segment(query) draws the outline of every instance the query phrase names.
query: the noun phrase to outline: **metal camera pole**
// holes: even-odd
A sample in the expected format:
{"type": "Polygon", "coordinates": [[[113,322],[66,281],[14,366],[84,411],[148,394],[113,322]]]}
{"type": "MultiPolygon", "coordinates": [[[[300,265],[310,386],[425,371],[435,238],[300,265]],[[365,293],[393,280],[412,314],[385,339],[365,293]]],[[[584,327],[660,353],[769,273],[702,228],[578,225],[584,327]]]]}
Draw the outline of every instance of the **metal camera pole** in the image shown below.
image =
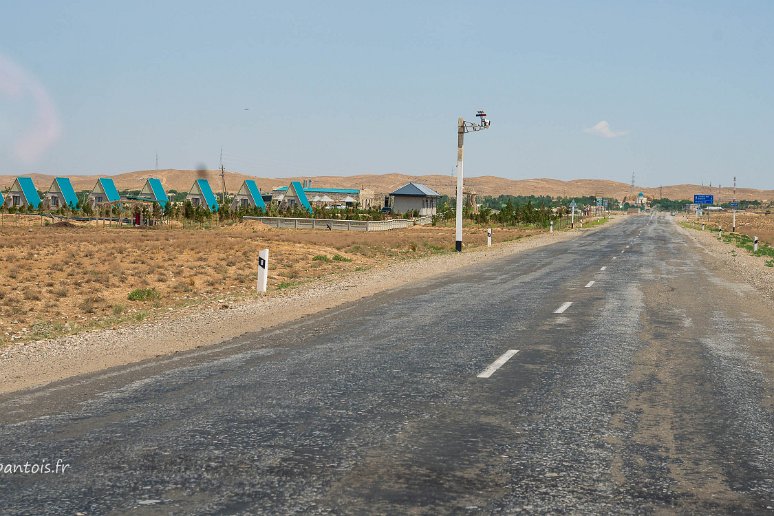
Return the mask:
{"type": "Polygon", "coordinates": [[[457,174],[456,197],[456,252],[462,252],[462,246],[463,198],[463,156],[464,134],[470,132],[476,132],[488,128],[491,124],[484,111],[479,110],[476,116],[480,118],[480,122],[478,124],[467,122],[461,117],[458,118],[458,138],[457,161],[456,170],[457,174]]]}

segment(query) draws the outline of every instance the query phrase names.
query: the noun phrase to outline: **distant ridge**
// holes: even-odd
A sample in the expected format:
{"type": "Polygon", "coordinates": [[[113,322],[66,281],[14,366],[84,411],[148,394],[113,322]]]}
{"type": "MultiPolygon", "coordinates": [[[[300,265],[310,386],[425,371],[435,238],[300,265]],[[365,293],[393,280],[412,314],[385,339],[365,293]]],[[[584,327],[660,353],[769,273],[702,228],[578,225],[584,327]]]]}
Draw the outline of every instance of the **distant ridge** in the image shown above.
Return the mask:
{"type": "MultiPolygon", "coordinates": [[[[226,172],[226,184],[229,192],[235,193],[245,179],[255,179],[262,192],[278,186],[287,186],[292,180],[312,179],[313,186],[340,188],[370,188],[378,195],[387,194],[411,181],[424,184],[442,194],[453,195],[456,179],[449,175],[411,175],[395,173],[385,174],[368,174],[349,176],[299,176],[284,178],[270,178],[249,175],[237,172],[226,172]]],[[[545,195],[556,197],[601,195],[618,199],[622,199],[630,194],[630,185],[626,183],[599,179],[580,179],[565,181],[556,179],[542,178],[516,180],[491,176],[465,178],[466,189],[474,189],[478,195],[545,195]]],[[[105,174],[104,177],[113,177],[118,190],[141,189],[146,177],[158,177],[167,190],[188,191],[196,178],[207,178],[216,193],[222,190],[219,170],[206,171],[165,169],[128,172],[115,175],[105,174]]],[[[697,185],[682,184],[659,187],[635,187],[634,196],[642,190],[647,196],[658,198],[662,191],[664,197],[672,199],[691,199],[694,193],[712,193],[723,202],[730,201],[733,196],[733,188],[702,187],[697,185]]],[[[738,188],[736,198],[742,200],[774,200],[774,190],[738,188]]],[[[91,190],[100,175],[59,174],[70,178],[76,191],[91,190]]],[[[39,190],[47,190],[55,176],[47,174],[21,174],[31,176],[39,190]]],[[[0,189],[4,190],[10,186],[16,175],[0,175],[0,189]]]]}

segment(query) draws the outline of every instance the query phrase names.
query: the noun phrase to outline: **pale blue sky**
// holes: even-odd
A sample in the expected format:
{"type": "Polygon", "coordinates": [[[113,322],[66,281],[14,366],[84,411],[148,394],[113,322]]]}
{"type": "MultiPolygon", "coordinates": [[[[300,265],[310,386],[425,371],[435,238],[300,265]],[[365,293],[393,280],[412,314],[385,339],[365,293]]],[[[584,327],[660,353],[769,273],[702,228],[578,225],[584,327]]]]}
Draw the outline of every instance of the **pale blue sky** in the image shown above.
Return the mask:
{"type": "Polygon", "coordinates": [[[620,2],[478,2],[464,1],[414,2],[271,2],[111,1],[54,2],[9,0],[0,5],[0,172],[110,173],[153,168],[156,151],[161,168],[217,167],[221,145],[227,168],[259,176],[378,173],[449,174],[455,165],[456,116],[473,118],[477,109],[487,109],[493,128],[466,139],[466,174],[526,178],[603,178],[629,182],[633,168],[641,186],[690,182],[729,185],[736,174],[742,186],[774,188],[772,130],[774,106],[774,2],[620,2]],[[609,123],[607,131],[589,129],[603,121],[609,123]]]}

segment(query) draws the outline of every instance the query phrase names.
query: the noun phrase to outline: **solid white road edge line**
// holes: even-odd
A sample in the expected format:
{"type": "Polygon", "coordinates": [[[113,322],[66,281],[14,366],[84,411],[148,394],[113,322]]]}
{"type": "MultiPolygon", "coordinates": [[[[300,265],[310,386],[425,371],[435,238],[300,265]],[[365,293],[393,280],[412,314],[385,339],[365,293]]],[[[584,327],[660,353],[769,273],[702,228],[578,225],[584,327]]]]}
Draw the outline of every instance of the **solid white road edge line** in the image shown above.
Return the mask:
{"type": "Polygon", "coordinates": [[[488,378],[520,350],[508,350],[479,374],[476,376],[479,378],[488,378]]]}
{"type": "Polygon", "coordinates": [[[559,308],[554,311],[555,314],[560,314],[562,313],[569,308],[572,304],[572,302],[564,302],[559,308]]]}
{"type": "Polygon", "coordinates": [[[585,285],[585,288],[588,288],[592,286],[595,282],[594,280],[590,281],[585,285]]]}

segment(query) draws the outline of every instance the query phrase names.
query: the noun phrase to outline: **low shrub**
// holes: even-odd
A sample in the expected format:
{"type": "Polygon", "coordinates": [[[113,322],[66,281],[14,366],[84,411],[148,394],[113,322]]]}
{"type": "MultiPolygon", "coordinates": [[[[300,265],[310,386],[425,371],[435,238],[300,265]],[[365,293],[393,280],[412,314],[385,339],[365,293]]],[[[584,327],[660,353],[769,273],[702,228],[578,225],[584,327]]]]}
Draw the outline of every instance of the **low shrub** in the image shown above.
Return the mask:
{"type": "Polygon", "coordinates": [[[159,292],[154,288],[145,288],[141,289],[136,289],[128,294],[128,299],[132,301],[142,301],[155,300],[160,298],[159,292]]]}

